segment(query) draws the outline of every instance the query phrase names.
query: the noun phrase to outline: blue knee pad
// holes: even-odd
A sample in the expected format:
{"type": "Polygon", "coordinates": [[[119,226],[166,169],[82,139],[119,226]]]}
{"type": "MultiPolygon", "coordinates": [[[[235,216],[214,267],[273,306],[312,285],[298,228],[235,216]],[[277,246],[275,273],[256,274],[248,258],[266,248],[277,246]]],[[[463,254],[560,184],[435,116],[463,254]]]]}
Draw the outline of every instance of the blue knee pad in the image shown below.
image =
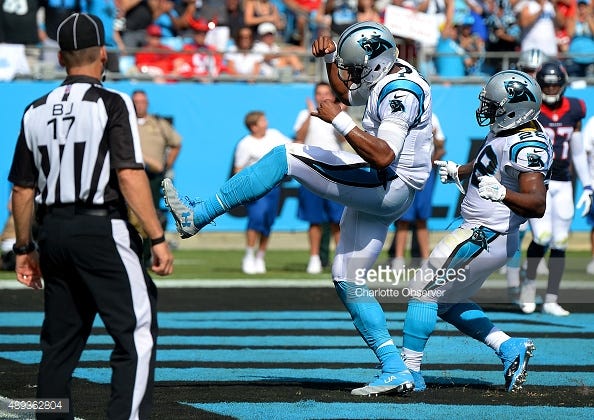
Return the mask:
{"type": "Polygon", "coordinates": [[[411,300],[408,304],[407,311],[404,323],[403,334],[403,347],[418,352],[423,352],[427,341],[434,330],[437,320],[437,314],[438,304],[435,302],[424,302],[416,300],[411,300]]]}
{"type": "Polygon", "coordinates": [[[443,320],[449,323],[466,335],[483,343],[487,336],[495,327],[479,305],[473,302],[464,302],[455,304],[449,308],[446,312],[439,315],[443,320]]]}

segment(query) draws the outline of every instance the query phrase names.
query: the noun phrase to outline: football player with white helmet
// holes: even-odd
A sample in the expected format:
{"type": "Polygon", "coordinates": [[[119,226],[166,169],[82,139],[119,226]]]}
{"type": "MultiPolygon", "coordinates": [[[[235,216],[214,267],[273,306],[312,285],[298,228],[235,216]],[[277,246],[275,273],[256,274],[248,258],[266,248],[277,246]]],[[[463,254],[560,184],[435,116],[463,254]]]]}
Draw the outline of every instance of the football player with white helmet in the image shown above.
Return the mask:
{"type": "Polygon", "coordinates": [[[479,289],[488,276],[503,266],[519,247],[519,226],[529,217],[541,217],[545,212],[547,174],[552,160],[552,145],[543,128],[536,120],[540,110],[541,92],[535,80],[523,72],[508,69],[491,77],[479,95],[480,106],[475,113],[479,126],[489,126],[490,130],[481,149],[473,162],[461,165],[452,162],[436,161],[442,183],[459,183],[461,179],[468,178],[470,182],[461,207],[462,224],[439,242],[430,255],[428,263],[416,276],[413,283],[414,297],[409,303],[404,325],[403,359],[415,378],[415,390],[423,390],[426,386],[420,370],[425,345],[435,326],[438,316],[471,337],[484,343],[493,349],[503,362],[506,391],[518,390],[525,380],[527,363],[534,349],[534,343],[526,338],[512,338],[494,326],[479,306],[470,299],[479,289]]]}
{"type": "Polygon", "coordinates": [[[563,65],[558,61],[550,61],[543,64],[536,73],[536,79],[543,91],[543,102],[539,119],[552,141],[554,152],[549,188],[547,194],[547,205],[544,217],[529,220],[533,238],[527,250],[526,279],[522,282],[519,300],[521,310],[525,313],[533,313],[536,308],[536,277],[538,264],[550,247],[548,282],[542,312],[557,316],[566,316],[570,313],[558,304],[559,289],[565,266],[565,257],[571,224],[574,216],[574,206],[567,203],[574,203],[571,165],[583,186],[583,191],[575,207],[582,208],[582,217],[589,213],[592,202],[592,185],[581,131],[582,121],[586,114],[586,108],[584,100],[563,96],[568,82],[568,77],[563,65]]]}
{"type": "Polygon", "coordinates": [[[546,61],[549,59],[542,50],[538,49],[529,49],[521,52],[519,59],[517,63],[517,68],[533,77],[535,77],[537,69],[546,61]]]}
{"type": "Polygon", "coordinates": [[[349,27],[341,35],[336,45],[330,37],[321,36],[312,43],[312,54],[326,61],[329,82],[340,100],[347,105],[366,105],[361,130],[333,99],[321,101],[313,115],[333,125],[357,153],[328,150],[296,143],[277,147],[255,164],[243,170],[227,181],[216,194],[199,203],[184,204],[170,180],[163,181],[165,200],[172,213],[181,237],[192,236],[217,217],[237,206],[251,201],[267,192],[289,175],[319,196],[343,204],[345,208],[340,224],[341,234],[332,268],[332,276],[337,293],[349,312],[356,328],[380,361],[381,374],[368,385],[351,391],[353,395],[370,395],[386,393],[404,394],[414,388],[414,379],[404,364],[389,332],[382,307],[365,283],[358,280],[372,268],[383,247],[389,227],[407,210],[417,191],[423,188],[431,170],[432,136],[430,87],[413,66],[397,58],[398,52],[395,39],[387,28],[375,22],[360,22],[349,27]]]}

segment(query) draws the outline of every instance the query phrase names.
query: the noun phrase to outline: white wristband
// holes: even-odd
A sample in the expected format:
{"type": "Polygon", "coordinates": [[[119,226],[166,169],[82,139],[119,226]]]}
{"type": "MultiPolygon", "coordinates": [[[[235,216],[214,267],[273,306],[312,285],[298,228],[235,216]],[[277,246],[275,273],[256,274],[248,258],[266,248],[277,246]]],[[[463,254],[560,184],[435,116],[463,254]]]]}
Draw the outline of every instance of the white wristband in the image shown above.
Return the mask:
{"type": "MultiPolygon", "coordinates": [[[[328,64],[334,63],[336,59],[337,53],[336,49],[335,48],[335,51],[331,53],[326,54],[324,57],[324,61],[328,64]]],[[[335,47],[336,48],[336,43],[335,45],[334,43],[335,47]]]]}
{"type": "Polygon", "coordinates": [[[332,120],[332,124],[335,129],[345,137],[350,131],[356,127],[356,125],[352,118],[344,111],[342,111],[332,120]]]}

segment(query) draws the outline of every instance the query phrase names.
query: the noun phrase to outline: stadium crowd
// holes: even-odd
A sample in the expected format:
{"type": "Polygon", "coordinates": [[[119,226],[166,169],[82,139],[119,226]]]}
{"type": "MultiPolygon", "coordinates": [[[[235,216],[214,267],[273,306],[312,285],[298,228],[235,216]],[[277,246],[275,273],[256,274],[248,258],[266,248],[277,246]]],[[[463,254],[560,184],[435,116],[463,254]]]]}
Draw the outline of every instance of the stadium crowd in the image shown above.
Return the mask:
{"type": "Polygon", "coordinates": [[[402,58],[417,64],[425,75],[439,77],[488,76],[513,65],[522,50],[537,49],[564,62],[570,76],[582,77],[594,74],[594,11],[590,0],[265,0],[90,0],[70,0],[59,2],[48,0],[25,0],[25,2],[5,2],[0,14],[0,48],[3,59],[0,65],[0,79],[9,80],[18,75],[26,75],[41,69],[50,74],[59,67],[55,59],[57,25],[69,13],[80,11],[96,14],[106,23],[106,42],[110,52],[108,70],[126,77],[143,76],[160,81],[213,78],[226,75],[241,79],[268,78],[289,80],[307,72],[312,61],[307,50],[311,39],[321,34],[338,35],[347,26],[357,21],[378,21],[387,25],[397,36],[402,58]],[[241,37],[249,27],[251,42],[243,42],[241,37]],[[423,26],[423,31],[406,30],[406,27],[423,26]],[[417,35],[427,31],[427,36],[417,35]]]}

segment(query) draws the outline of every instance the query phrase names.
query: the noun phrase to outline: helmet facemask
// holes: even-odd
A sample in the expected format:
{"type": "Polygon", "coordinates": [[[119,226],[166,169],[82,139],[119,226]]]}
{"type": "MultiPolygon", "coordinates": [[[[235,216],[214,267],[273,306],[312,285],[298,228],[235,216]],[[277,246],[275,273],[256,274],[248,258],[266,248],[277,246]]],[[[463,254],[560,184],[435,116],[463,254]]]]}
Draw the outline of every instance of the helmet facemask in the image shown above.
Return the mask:
{"type": "Polygon", "coordinates": [[[480,103],[479,107],[476,111],[476,119],[479,126],[489,126],[495,122],[495,118],[498,114],[498,110],[500,113],[500,108],[499,104],[493,101],[486,98],[483,91],[479,96],[480,103]]]}
{"type": "Polygon", "coordinates": [[[360,87],[362,81],[371,73],[371,69],[366,64],[360,65],[352,65],[346,66],[342,63],[345,62],[339,57],[337,57],[336,62],[338,69],[338,77],[347,87],[351,88],[352,85],[355,90],[359,85],[360,87]]]}

